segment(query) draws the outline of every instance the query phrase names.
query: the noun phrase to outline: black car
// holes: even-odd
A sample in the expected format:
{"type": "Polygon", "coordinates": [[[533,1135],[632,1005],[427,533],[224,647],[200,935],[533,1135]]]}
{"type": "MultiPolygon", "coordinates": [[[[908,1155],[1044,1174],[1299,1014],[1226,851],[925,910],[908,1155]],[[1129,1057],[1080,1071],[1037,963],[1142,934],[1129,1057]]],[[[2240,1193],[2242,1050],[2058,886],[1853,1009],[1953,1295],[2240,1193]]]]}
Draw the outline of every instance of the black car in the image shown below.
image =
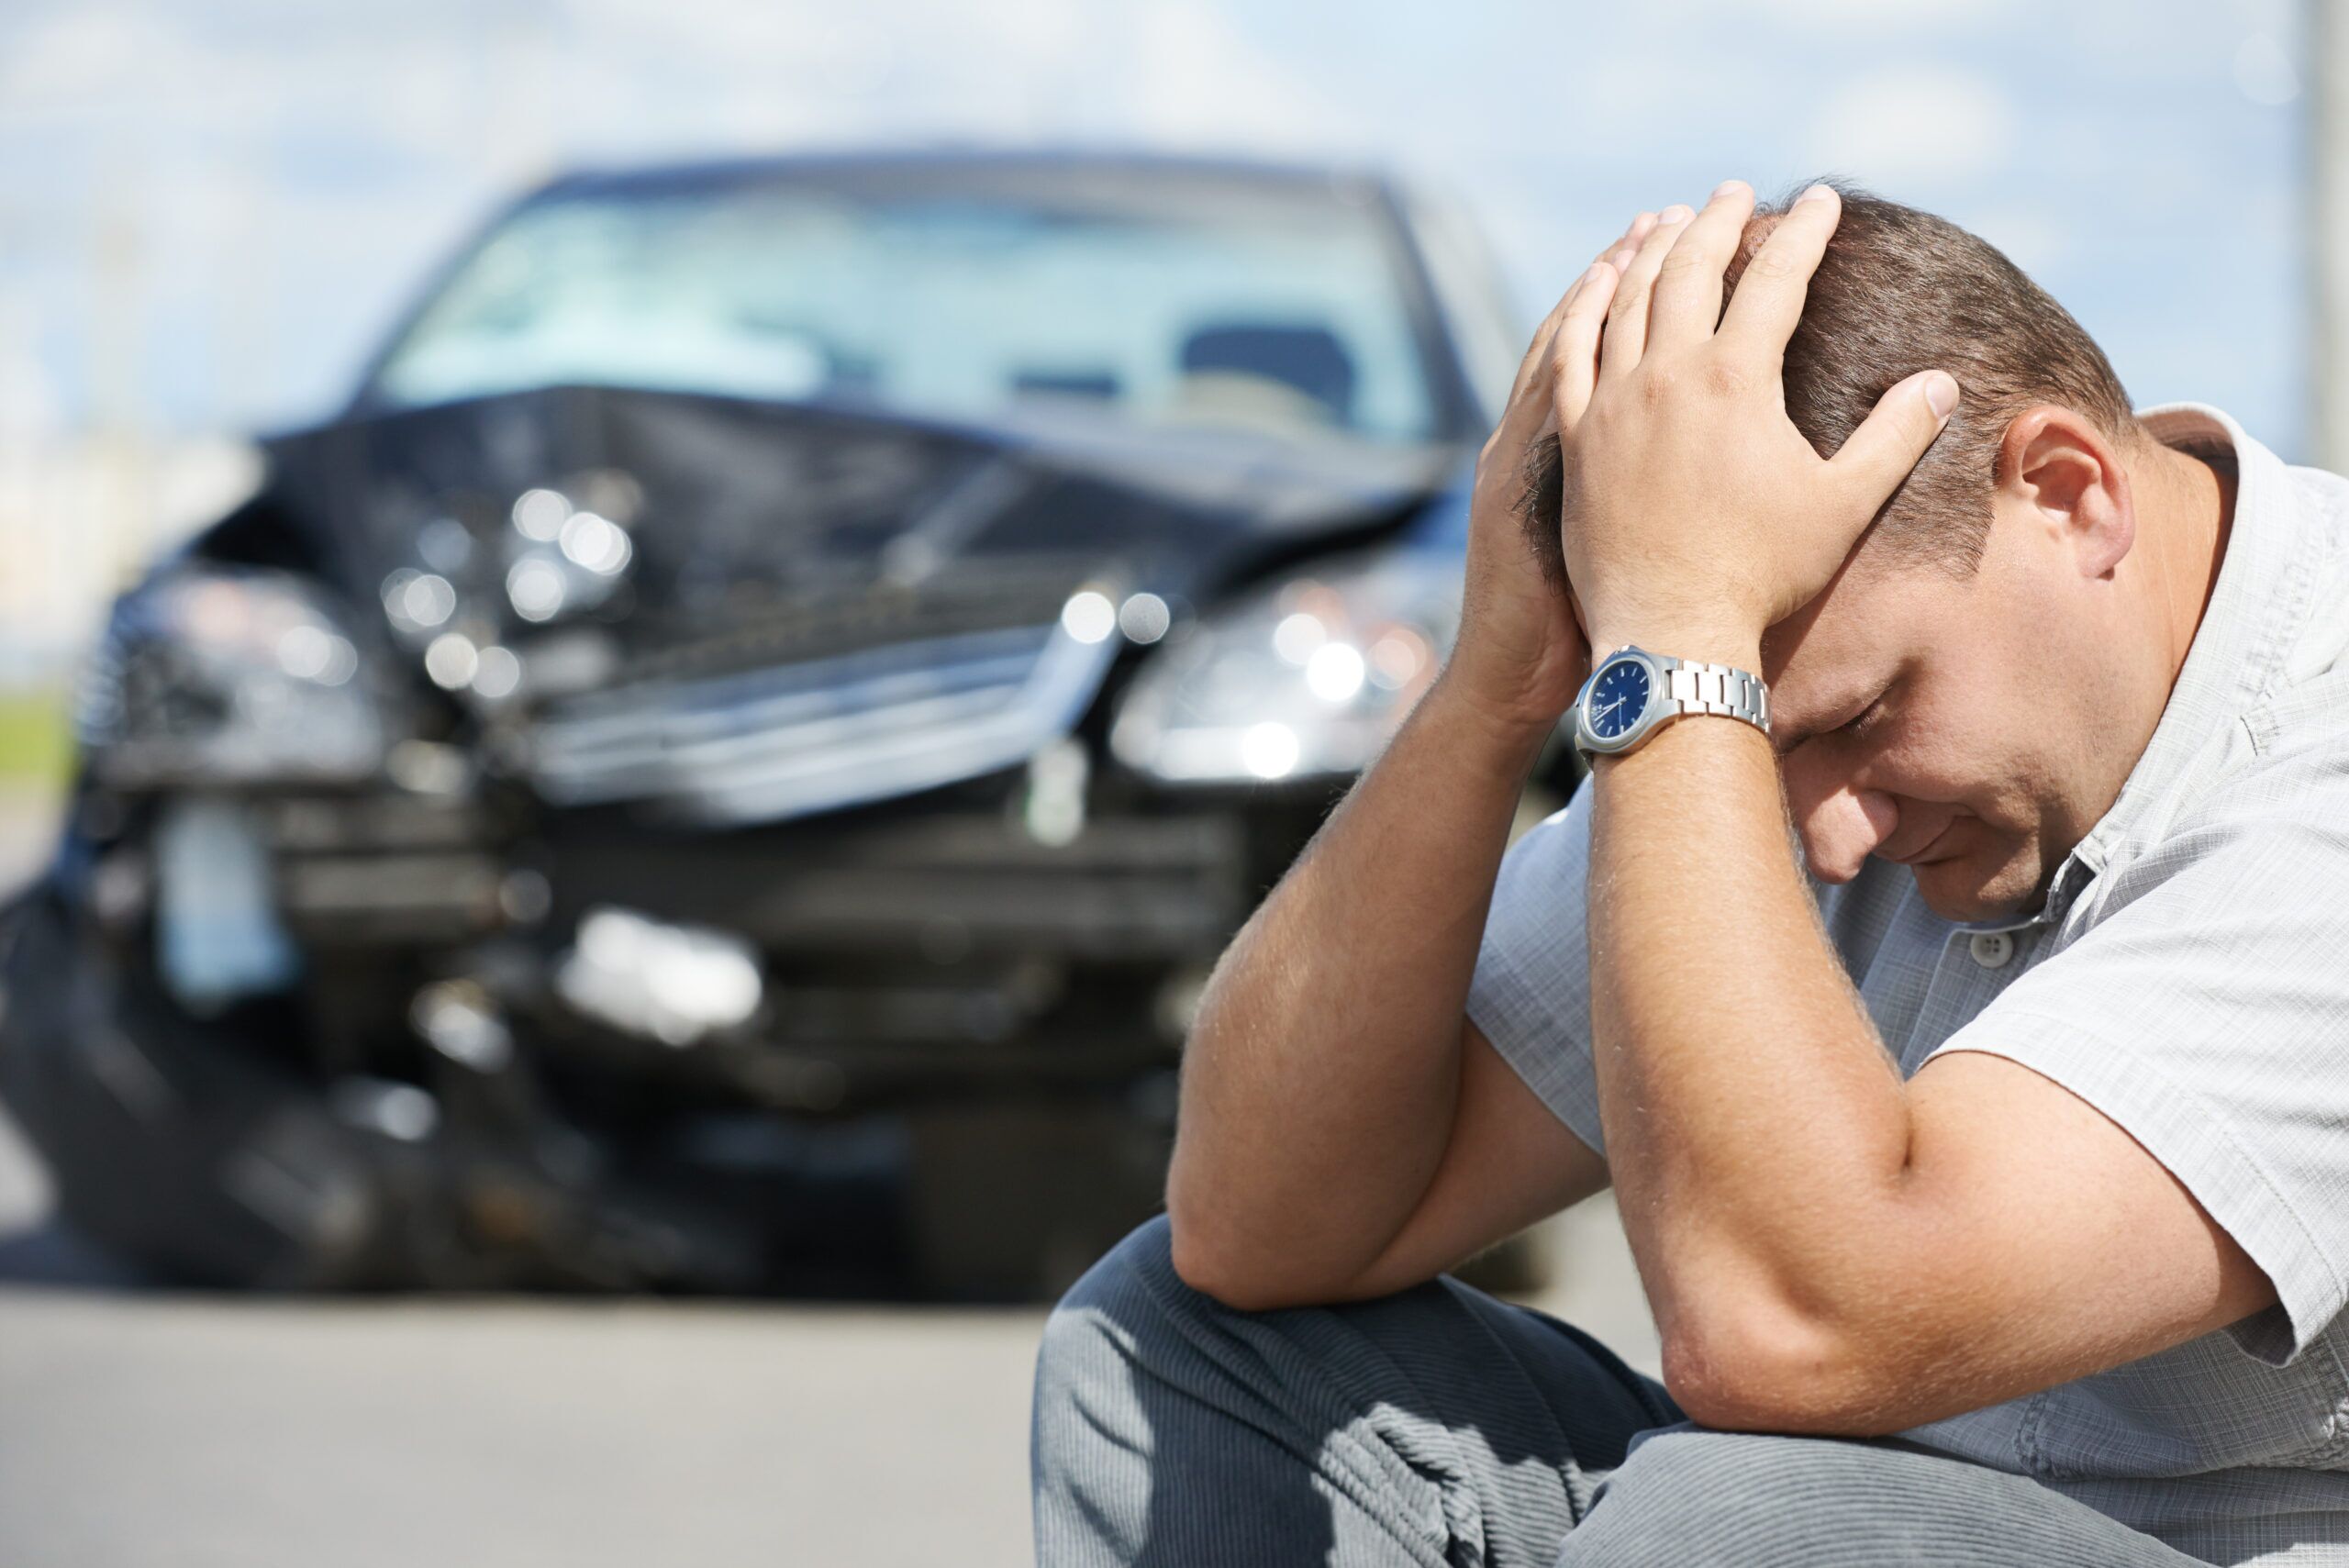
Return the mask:
{"type": "Polygon", "coordinates": [[[1457,613],[1466,463],[1518,347],[1473,235],[1379,177],[1151,158],[963,154],[775,160],[564,178],[507,210],[433,285],[329,423],[268,440],[262,488],[118,600],[79,700],[80,772],[54,863],[7,918],[0,1090],[50,1164],[71,1224],[171,1278],[281,1287],[510,1286],[1025,1296],[1063,1284],[1159,1200],[1181,1040],[1210,962],[1441,662],[1457,613]]]}

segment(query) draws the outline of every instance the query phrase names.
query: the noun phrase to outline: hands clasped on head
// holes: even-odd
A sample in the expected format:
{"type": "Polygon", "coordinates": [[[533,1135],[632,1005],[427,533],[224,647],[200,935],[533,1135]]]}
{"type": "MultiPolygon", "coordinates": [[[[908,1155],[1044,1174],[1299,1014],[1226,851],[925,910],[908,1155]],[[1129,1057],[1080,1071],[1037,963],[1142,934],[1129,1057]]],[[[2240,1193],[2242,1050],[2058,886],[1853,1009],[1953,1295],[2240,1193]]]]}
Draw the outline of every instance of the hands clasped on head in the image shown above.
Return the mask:
{"type": "Polygon", "coordinates": [[[1958,401],[1958,384],[1943,371],[1926,371],[1895,384],[1833,457],[1822,460],[1788,418],[1782,396],[1781,361],[1842,207],[1831,186],[1812,186],[1774,224],[1723,311],[1724,277],[1755,208],[1751,187],[1731,180],[1698,212],[1682,206],[1642,217],[1577,279],[1536,333],[1502,418],[1478,462],[1467,599],[1457,664],[1489,702],[1554,718],[1571,698],[1594,645],[1608,650],[1633,641],[1659,651],[1758,670],[1761,633],[1827,587],[1876,514],[1940,432],[1958,401]],[[1571,612],[1555,589],[1559,571],[1571,584],[1571,612]],[[1553,439],[1559,462],[1542,462],[1553,439]]]}

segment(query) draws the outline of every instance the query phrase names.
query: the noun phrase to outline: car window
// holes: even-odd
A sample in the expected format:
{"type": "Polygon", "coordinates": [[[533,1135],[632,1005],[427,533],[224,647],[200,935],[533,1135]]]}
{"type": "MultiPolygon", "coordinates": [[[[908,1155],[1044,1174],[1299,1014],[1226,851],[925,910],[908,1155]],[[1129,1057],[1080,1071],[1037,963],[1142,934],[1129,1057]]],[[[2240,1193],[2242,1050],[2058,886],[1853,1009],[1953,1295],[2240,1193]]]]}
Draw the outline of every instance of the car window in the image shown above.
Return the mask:
{"type": "Polygon", "coordinates": [[[981,417],[1016,403],[1135,420],[1216,423],[1399,442],[1433,437],[1436,411],[1384,213],[1368,203],[1251,203],[1227,213],[1130,202],[1102,206],[929,195],[880,197],[769,184],[666,193],[566,195],[525,206],[458,269],[383,362],[373,391],[378,401],[412,406],[558,383],[653,386],[763,397],[841,399],[936,415],[981,417]]]}

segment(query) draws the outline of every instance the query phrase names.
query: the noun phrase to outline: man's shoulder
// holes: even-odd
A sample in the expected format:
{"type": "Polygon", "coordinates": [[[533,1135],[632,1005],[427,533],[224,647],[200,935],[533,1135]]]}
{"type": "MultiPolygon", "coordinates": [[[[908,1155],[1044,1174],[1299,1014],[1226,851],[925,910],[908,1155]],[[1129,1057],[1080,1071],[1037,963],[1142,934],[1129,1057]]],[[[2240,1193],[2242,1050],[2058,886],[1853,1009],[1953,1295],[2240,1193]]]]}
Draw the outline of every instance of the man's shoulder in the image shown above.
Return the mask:
{"type": "Polygon", "coordinates": [[[2349,663],[2278,692],[2244,712],[2210,766],[2210,775],[2168,817],[2144,821],[2128,840],[2115,845],[2101,882],[2121,897],[2089,901],[2109,914],[2160,884],[2191,873],[2196,903],[2213,918],[2216,902],[2237,899],[2260,904],[2272,915],[2292,906],[2311,913],[2349,907],[2349,663]]]}
{"type": "Polygon", "coordinates": [[[2328,517],[2336,521],[2349,517],[2349,475],[2333,470],[2309,465],[2287,463],[2285,469],[2292,483],[2292,500],[2321,521],[2328,517]]]}
{"type": "Polygon", "coordinates": [[[2339,700],[2349,688],[2349,477],[2312,467],[2289,469],[2298,541],[2298,570],[2278,596],[2288,602],[2274,606],[2280,617],[2291,614],[2290,597],[2302,597],[2307,608],[2279,656],[2268,689],[2260,693],[2249,722],[2267,728],[2259,738],[2285,749],[2323,743],[2349,731],[2349,707],[2339,700]]]}

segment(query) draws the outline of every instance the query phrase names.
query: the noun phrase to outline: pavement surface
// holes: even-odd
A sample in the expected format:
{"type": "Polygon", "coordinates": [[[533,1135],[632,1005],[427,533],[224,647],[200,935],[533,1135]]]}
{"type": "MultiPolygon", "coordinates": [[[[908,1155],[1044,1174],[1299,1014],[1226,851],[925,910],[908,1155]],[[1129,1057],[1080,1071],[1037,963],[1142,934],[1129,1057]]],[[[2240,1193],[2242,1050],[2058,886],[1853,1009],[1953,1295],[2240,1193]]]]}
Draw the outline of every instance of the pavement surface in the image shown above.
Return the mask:
{"type": "MultiPolygon", "coordinates": [[[[50,1223],[47,1180],[0,1116],[0,1564],[9,1568],[354,1568],[443,1562],[482,1568],[640,1568],[648,1563],[1007,1567],[1030,1562],[1025,1430],[1030,1376],[1042,1311],[494,1299],[286,1300],[143,1292],[110,1284],[106,1263],[50,1223]]],[[[1591,1330],[1647,1372],[1657,1369],[1656,1340],[1611,1207],[1602,1198],[1554,1221],[1564,1279],[1533,1303],[1591,1330]]],[[[35,862],[47,832],[45,802],[0,800],[0,886],[35,862]]]]}

